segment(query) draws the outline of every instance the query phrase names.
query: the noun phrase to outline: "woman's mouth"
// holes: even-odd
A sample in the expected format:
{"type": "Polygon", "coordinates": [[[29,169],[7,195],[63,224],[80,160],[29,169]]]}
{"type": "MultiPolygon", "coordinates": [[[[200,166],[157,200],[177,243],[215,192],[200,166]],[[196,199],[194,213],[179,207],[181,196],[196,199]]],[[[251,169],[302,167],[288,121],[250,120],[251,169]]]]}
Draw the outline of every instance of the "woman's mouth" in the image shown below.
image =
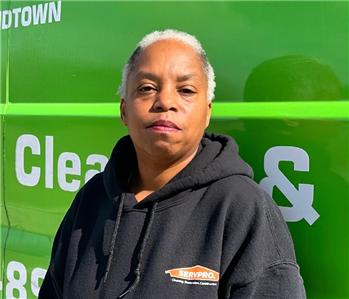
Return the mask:
{"type": "Polygon", "coordinates": [[[180,131],[180,130],[176,124],[170,121],[166,120],[159,120],[155,121],[150,125],[146,128],[152,130],[152,131],[161,132],[167,133],[168,132],[175,132],[180,131]]]}

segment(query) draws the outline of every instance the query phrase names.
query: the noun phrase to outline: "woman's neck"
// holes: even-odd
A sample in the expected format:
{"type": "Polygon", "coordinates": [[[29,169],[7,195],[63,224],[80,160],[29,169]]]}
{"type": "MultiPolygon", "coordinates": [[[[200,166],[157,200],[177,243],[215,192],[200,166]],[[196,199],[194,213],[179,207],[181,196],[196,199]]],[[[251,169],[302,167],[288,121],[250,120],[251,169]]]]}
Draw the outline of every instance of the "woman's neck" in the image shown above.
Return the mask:
{"type": "Polygon", "coordinates": [[[135,195],[138,202],[142,200],[147,196],[157,190],[161,188],[168,182],[188,164],[194,157],[197,151],[194,151],[191,155],[182,160],[171,163],[150,163],[150,160],[144,160],[138,157],[138,172],[136,172],[132,175],[131,184],[131,190],[135,195]]]}

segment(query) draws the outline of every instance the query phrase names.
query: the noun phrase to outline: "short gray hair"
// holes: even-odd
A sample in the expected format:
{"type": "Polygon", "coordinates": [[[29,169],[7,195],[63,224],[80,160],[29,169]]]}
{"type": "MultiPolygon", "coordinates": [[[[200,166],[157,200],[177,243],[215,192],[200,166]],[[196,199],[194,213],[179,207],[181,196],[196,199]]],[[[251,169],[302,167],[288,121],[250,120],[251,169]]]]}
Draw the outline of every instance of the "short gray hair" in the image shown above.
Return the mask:
{"type": "Polygon", "coordinates": [[[181,41],[192,48],[194,52],[198,54],[203,63],[203,71],[207,78],[208,85],[207,94],[207,101],[210,102],[214,99],[214,90],[216,85],[215,80],[215,76],[213,68],[210,63],[207,57],[205,52],[200,43],[195,36],[191,35],[187,33],[171,29],[169,29],[162,31],[155,31],[147,35],[138,43],[136,48],[127,61],[123,69],[122,74],[122,84],[119,86],[117,94],[121,95],[121,98],[126,98],[127,84],[128,77],[135,64],[139,58],[140,54],[150,45],[158,41],[172,39],[181,41]]]}

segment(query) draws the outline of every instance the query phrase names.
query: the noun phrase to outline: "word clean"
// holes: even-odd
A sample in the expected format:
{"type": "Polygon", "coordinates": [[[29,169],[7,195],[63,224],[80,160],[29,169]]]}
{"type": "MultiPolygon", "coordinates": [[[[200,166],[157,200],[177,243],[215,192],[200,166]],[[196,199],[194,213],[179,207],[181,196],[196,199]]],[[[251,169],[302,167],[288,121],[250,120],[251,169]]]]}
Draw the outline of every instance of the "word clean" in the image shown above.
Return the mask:
{"type": "MultiPolygon", "coordinates": [[[[42,148],[44,148],[44,165],[45,187],[49,189],[53,189],[54,157],[54,140],[53,136],[45,136],[45,146],[41,145],[39,140],[36,136],[28,134],[23,134],[17,139],[15,151],[15,167],[16,177],[19,183],[25,186],[36,186],[39,182],[42,176],[42,167],[33,165],[30,166],[30,171],[25,171],[25,165],[29,165],[24,162],[28,159],[29,163],[32,164],[32,155],[42,155],[42,148]],[[31,154],[27,153],[29,148],[31,154]]],[[[65,191],[75,192],[79,189],[81,182],[80,180],[75,178],[68,182],[67,179],[67,175],[81,176],[81,159],[76,153],[70,152],[64,152],[59,155],[57,163],[57,177],[60,188],[65,191]]],[[[88,170],[85,174],[85,183],[96,174],[104,170],[108,160],[106,156],[98,154],[90,154],[86,160],[86,165],[100,165],[99,170],[93,169],[88,170]]]]}

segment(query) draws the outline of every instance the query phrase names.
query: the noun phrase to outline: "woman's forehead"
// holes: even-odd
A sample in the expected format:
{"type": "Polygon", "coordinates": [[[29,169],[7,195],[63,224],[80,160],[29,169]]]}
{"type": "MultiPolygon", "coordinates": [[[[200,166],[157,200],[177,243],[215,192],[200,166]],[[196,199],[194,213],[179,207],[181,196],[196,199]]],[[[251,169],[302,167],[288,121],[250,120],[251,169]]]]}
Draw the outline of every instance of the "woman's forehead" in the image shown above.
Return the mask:
{"type": "Polygon", "coordinates": [[[161,40],[149,45],[140,55],[131,73],[133,73],[133,78],[144,78],[155,79],[156,76],[162,76],[165,74],[171,74],[175,76],[178,81],[184,81],[196,77],[200,78],[205,76],[202,62],[199,56],[192,48],[181,41],[173,40],[161,40]]]}

